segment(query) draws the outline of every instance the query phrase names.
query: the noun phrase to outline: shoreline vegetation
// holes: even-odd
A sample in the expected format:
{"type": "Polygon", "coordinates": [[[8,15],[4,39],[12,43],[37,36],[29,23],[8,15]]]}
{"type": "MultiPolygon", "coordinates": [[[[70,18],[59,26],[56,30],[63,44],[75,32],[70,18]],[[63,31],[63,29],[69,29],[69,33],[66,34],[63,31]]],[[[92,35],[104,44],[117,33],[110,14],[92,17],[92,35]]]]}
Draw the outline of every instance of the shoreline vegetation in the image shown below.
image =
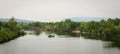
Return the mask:
{"type": "Polygon", "coordinates": [[[118,18],[112,19],[114,18],[109,18],[108,20],[104,20],[104,19],[100,21],[96,21],[82,22],[76,22],[69,19],[64,20],[66,21],[56,22],[37,22],[27,23],[23,23],[19,24],[20,28],[26,30],[30,30],[41,31],[45,31],[56,32],[59,33],[57,32],[61,33],[64,32],[69,33],[73,32],[74,33],[87,34],[91,34],[96,35],[96,37],[102,36],[100,37],[102,37],[101,40],[109,41],[116,42],[120,42],[120,19],[118,18]]]}
{"type": "Polygon", "coordinates": [[[13,17],[7,22],[0,22],[0,43],[3,42],[8,41],[15,38],[25,35],[25,32],[22,30],[32,30],[36,31],[39,36],[39,32],[42,31],[47,31],[59,33],[67,33],[65,34],[70,33],[84,34],[88,34],[88,36],[86,36],[86,38],[90,37],[91,34],[92,35],[97,35],[95,36],[91,36],[91,37],[91,38],[95,38],[100,39],[106,41],[110,41],[118,43],[120,43],[120,19],[118,18],[114,18],[116,19],[109,18],[108,20],[104,20],[104,19],[100,21],[96,21],[82,22],[76,22],[69,19],[64,20],[66,21],[56,22],[39,22],[23,23],[19,23],[15,22],[14,17],[13,17]]]}
{"type": "Polygon", "coordinates": [[[17,23],[14,19],[14,17],[13,17],[7,22],[0,22],[0,43],[8,42],[9,41],[21,36],[24,36],[26,33],[22,30],[19,28],[17,23]]]}

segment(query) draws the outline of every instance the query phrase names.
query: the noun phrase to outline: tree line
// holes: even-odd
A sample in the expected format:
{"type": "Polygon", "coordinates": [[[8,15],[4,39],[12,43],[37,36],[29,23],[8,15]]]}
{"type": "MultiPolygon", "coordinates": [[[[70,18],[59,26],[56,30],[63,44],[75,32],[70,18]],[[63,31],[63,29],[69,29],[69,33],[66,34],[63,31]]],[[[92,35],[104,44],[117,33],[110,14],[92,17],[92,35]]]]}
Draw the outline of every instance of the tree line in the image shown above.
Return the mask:
{"type": "Polygon", "coordinates": [[[116,19],[109,18],[108,20],[104,20],[104,19],[100,21],[96,21],[84,22],[78,22],[72,21],[69,19],[64,20],[66,21],[56,22],[39,22],[27,23],[23,23],[19,24],[20,26],[20,28],[27,30],[32,29],[30,30],[35,30],[39,31],[42,30],[46,31],[59,32],[68,32],[68,33],[73,31],[74,30],[80,30],[80,33],[83,34],[93,34],[98,35],[102,37],[101,39],[104,40],[118,42],[120,42],[120,19],[118,18],[114,18],[116,19]]]}
{"type": "Polygon", "coordinates": [[[20,36],[26,35],[25,34],[25,32],[19,28],[17,23],[14,19],[14,17],[13,17],[7,22],[0,22],[0,43],[1,43],[11,40],[20,36]]]}

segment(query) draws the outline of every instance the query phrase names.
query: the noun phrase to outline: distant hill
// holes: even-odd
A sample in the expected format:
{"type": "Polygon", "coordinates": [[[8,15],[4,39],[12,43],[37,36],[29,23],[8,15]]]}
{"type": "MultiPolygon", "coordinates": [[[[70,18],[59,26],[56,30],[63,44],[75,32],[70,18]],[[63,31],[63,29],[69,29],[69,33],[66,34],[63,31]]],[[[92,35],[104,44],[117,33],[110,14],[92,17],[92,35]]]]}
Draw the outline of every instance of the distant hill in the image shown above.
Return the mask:
{"type": "MultiPolygon", "coordinates": [[[[34,21],[32,21],[20,19],[15,18],[15,21],[21,23],[30,23],[34,21]]],[[[0,21],[4,22],[8,22],[10,18],[0,18],[0,21]]]]}
{"type": "MultiPolygon", "coordinates": [[[[72,17],[67,19],[71,19],[73,21],[79,22],[83,22],[96,21],[101,21],[102,19],[106,20],[110,18],[105,17],[107,18],[103,17],[72,17]]],[[[64,18],[63,21],[65,20],[64,18]]]]}

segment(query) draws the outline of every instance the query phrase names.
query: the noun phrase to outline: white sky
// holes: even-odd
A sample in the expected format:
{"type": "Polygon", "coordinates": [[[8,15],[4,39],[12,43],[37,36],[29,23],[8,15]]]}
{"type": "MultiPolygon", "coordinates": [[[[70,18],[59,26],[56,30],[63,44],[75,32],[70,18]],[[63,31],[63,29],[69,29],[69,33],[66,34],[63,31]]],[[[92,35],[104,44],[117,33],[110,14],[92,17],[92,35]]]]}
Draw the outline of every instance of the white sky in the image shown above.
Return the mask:
{"type": "Polygon", "coordinates": [[[29,20],[36,20],[44,22],[55,21],[60,21],[62,19],[72,17],[120,17],[120,0],[0,0],[0,18],[7,18],[13,16],[16,18],[24,19],[29,20]]]}

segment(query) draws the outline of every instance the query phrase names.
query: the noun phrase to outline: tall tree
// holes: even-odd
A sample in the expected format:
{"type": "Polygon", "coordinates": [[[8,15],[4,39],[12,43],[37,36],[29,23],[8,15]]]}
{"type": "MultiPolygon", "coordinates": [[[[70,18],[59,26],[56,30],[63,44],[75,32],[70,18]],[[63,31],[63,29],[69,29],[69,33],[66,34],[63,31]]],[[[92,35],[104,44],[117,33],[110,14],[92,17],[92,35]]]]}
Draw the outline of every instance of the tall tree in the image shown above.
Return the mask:
{"type": "Polygon", "coordinates": [[[1,20],[0,23],[0,29],[1,31],[2,24],[1,20]]]}
{"type": "Polygon", "coordinates": [[[16,24],[15,20],[13,15],[12,18],[8,21],[8,25],[11,31],[17,31],[17,22],[16,24]]]}

